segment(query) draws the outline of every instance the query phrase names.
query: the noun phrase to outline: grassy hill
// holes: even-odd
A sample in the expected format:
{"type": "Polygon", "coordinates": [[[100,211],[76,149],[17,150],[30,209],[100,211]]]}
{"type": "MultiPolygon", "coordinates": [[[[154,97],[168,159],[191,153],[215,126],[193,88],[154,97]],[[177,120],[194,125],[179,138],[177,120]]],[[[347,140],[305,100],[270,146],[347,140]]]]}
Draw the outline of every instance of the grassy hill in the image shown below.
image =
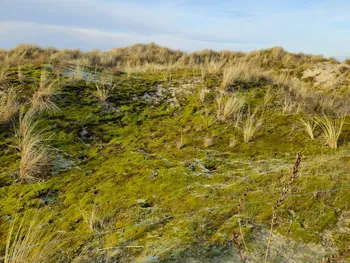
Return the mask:
{"type": "Polygon", "coordinates": [[[350,250],[350,146],[349,142],[350,120],[349,88],[350,66],[318,56],[289,53],[278,47],[249,53],[202,51],[188,54],[150,44],[112,50],[108,52],[46,49],[28,45],[21,45],[12,50],[0,52],[0,201],[0,254],[3,262],[265,262],[348,262],[350,250]]]}

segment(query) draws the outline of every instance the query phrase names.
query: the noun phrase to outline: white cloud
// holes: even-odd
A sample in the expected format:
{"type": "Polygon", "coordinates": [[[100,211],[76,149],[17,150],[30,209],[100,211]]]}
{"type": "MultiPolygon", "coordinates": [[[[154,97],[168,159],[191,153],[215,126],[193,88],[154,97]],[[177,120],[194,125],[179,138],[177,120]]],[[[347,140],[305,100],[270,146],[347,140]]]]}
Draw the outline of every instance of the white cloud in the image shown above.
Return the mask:
{"type": "Polygon", "coordinates": [[[336,2],[343,4],[326,1],[319,3],[311,2],[300,8],[286,8],[286,1],[278,2],[268,5],[257,0],[248,0],[244,3],[237,3],[233,5],[231,1],[223,1],[220,6],[208,0],[201,4],[188,0],[164,0],[144,2],[137,0],[124,1],[114,0],[62,0],[58,1],[40,0],[0,0],[0,21],[2,25],[0,36],[1,46],[11,47],[21,42],[31,42],[43,45],[53,45],[59,47],[79,47],[83,49],[99,48],[103,49],[143,42],[144,43],[154,42],[174,48],[186,50],[196,50],[205,48],[222,49],[249,50],[274,46],[282,46],[293,52],[322,53],[328,55],[346,54],[348,50],[348,39],[347,35],[350,25],[350,19],[348,15],[350,11],[350,5],[341,0],[336,2]]]}
{"type": "MultiPolygon", "coordinates": [[[[137,33],[119,33],[75,27],[59,26],[55,25],[16,21],[4,21],[0,23],[0,39],[4,39],[3,44],[4,42],[7,48],[11,47],[12,41],[6,41],[10,35],[17,40],[21,38],[23,39],[17,43],[27,42],[34,43],[44,46],[54,46],[62,48],[75,43],[79,47],[86,49],[93,49],[97,47],[104,47],[101,49],[110,49],[114,47],[126,46],[137,43],[148,43],[155,42],[161,45],[176,49],[187,50],[195,50],[207,48],[209,44],[215,49],[238,49],[241,44],[223,43],[210,43],[212,41],[196,40],[159,34],[148,35],[137,33]],[[58,45],[58,43],[63,43],[63,45],[58,45]]],[[[252,50],[259,47],[256,45],[246,45],[252,50]]]]}

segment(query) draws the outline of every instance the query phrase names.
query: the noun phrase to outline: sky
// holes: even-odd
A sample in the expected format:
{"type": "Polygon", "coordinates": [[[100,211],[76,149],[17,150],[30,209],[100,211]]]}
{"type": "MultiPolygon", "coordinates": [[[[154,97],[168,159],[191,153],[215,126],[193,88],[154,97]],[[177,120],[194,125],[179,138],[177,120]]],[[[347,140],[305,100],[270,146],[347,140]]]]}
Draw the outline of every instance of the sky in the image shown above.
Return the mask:
{"type": "Polygon", "coordinates": [[[276,46],[280,46],[291,52],[300,52],[318,54],[340,58],[350,56],[350,0],[344,0],[174,0],[113,0],[0,0],[0,48],[10,49],[20,43],[30,43],[42,46],[53,46],[59,48],[78,48],[85,51],[93,49],[108,50],[112,48],[126,46],[138,43],[149,43],[154,42],[160,45],[184,51],[191,51],[204,49],[244,51],[248,51],[276,46]]]}

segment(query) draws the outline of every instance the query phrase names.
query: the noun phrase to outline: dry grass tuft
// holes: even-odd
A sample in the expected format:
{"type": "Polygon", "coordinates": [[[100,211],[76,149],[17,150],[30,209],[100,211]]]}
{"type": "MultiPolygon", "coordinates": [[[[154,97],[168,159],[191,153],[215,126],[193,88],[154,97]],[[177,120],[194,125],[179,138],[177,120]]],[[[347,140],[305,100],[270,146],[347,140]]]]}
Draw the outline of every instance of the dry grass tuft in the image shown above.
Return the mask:
{"type": "Polygon", "coordinates": [[[251,113],[249,109],[246,115],[246,118],[244,122],[242,127],[244,143],[248,143],[251,140],[255,133],[262,124],[262,116],[259,118],[257,118],[257,114],[258,108],[257,108],[251,113]]]}
{"type": "Polygon", "coordinates": [[[8,65],[4,65],[6,66],[1,67],[0,74],[0,83],[4,83],[6,80],[9,74],[8,71],[9,68],[8,65]]]}
{"type": "Polygon", "coordinates": [[[26,215],[18,222],[17,218],[14,218],[9,228],[5,250],[4,263],[13,263],[34,262],[39,263],[56,262],[57,250],[57,243],[54,249],[49,243],[44,246],[33,246],[33,244],[49,242],[60,238],[50,229],[45,229],[46,221],[45,219],[39,219],[39,215],[35,215],[34,218],[26,215]]]}
{"type": "Polygon", "coordinates": [[[91,231],[93,232],[99,229],[101,225],[101,222],[98,220],[97,215],[97,206],[95,202],[92,207],[91,212],[87,212],[84,210],[78,207],[78,209],[83,217],[84,222],[85,222],[90,230],[91,231]]]}
{"type": "Polygon", "coordinates": [[[217,97],[216,102],[216,106],[217,118],[222,121],[227,121],[228,119],[232,119],[237,121],[239,119],[239,115],[241,112],[245,104],[245,100],[244,98],[240,98],[236,96],[223,96],[222,94],[217,97]]]}
{"type": "Polygon", "coordinates": [[[22,70],[20,66],[18,66],[17,75],[19,81],[22,82],[24,81],[25,77],[22,70]]]}
{"type": "Polygon", "coordinates": [[[53,98],[54,96],[58,94],[57,81],[54,81],[49,78],[45,72],[42,72],[40,82],[39,88],[35,91],[31,100],[32,105],[33,109],[40,111],[44,111],[46,110],[50,111],[55,112],[59,110],[58,106],[54,103],[53,98]]]}
{"type": "Polygon", "coordinates": [[[314,140],[314,131],[317,125],[317,122],[312,118],[300,118],[300,122],[302,125],[304,129],[311,139],[312,140],[314,140]]]}
{"type": "Polygon", "coordinates": [[[251,64],[247,63],[240,63],[233,66],[227,67],[226,67],[223,72],[223,78],[221,86],[221,88],[225,90],[231,85],[237,81],[243,81],[248,82],[257,81],[262,78],[267,78],[267,73],[266,73],[260,68],[251,64]]]}
{"type": "Polygon", "coordinates": [[[48,168],[50,162],[47,149],[45,145],[46,140],[43,136],[43,131],[38,131],[38,127],[39,123],[35,118],[35,111],[31,109],[25,113],[23,108],[20,113],[19,122],[19,126],[16,132],[16,136],[18,141],[17,148],[20,154],[19,176],[19,180],[23,182],[27,182],[36,181],[48,174],[48,168]]]}
{"type": "Polygon", "coordinates": [[[343,126],[345,122],[345,117],[341,117],[340,119],[332,120],[329,116],[325,115],[321,117],[316,117],[316,121],[319,126],[321,129],[324,138],[325,144],[334,149],[337,148],[338,144],[338,140],[340,135],[342,131],[343,126]]]}
{"type": "Polygon", "coordinates": [[[0,91],[0,123],[6,123],[10,121],[18,111],[20,106],[20,103],[18,97],[19,92],[13,87],[6,87],[4,91],[0,91]]]}
{"type": "Polygon", "coordinates": [[[232,137],[230,140],[229,145],[230,148],[234,148],[238,143],[238,139],[236,137],[232,137]]]}
{"type": "Polygon", "coordinates": [[[206,136],[204,139],[204,146],[207,148],[213,145],[214,139],[212,136],[206,136]]]}
{"type": "Polygon", "coordinates": [[[77,64],[74,69],[71,76],[71,80],[76,81],[83,80],[84,78],[83,71],[80,64],[77,64]]]}
{"type": "Polygon", "coordinates": [[[114,87],[114,85],[112,88],[106,85],[101,84],[103,85],[96,84],[95,87],[96,87],[95,94],[98,99],[99,99],[101,103],[106,103],[107,100],[110,92],[114,87]]]}
{"type": "Polygon", "coordinates": [[[216,74],[220,72],[220,71],[223,67],[224,63],[219,61],[220,62],[210,61],[211,62],[207,63],[206,68],[207,66],[207,70],[209,74],[216,74]]]}
{"type": "Polygon", "coordinates": [[[202,102],[206,101],[205,100],[206,95],[208,92],[209,91],[205,88],[201,88],[199,91],[199,100],[202,102]]]}
{"type": "Polygon", "coordinates": [[[182,131],[180,136],[180,140],[176,142],[176,148],[180,150],[181,149],[185,146],[184,135],[183,136],[183,131],[182,131]]]}

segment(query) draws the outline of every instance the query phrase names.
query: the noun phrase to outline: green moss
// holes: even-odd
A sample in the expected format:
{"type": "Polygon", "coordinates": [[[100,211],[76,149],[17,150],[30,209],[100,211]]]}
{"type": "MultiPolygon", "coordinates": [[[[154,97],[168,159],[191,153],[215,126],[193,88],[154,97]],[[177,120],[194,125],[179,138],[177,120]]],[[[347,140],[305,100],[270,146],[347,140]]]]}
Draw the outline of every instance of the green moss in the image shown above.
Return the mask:
{"type": "MultiPolygon", "coordinates": [[[[348,160],[349,145],[345,142],[337,150],[332,150],[321,144],[319,138],[312,142],[298,124],[298,115],[282,115],[274,100],[264,108],[263,123],[249,143],[243,143],[242,130],[233,123],[217,121],[206,127],[201,119],[205,111],[215,117],[215,92],[209,92],[204,103],[198,100],[198,85],[193,86],[194,93],[176,95],[181,107],[170,107],[165,97],[159,104],[144,101],[141,97],[146,93],[153,95],[156,85],[181,89],[183,80],[200,73],[187,70],[172,71],[172,79],[164,85],[163,75],[159,73],[136,74],[131,79],[124,76],[115,77],[116,88],[111,93],[108,101],[115,110],[108,110],[94,97],[94,86],[81,81],[63,85],[61,94],[55,98],[61,110],[55,114],[45,114],[41,116],[43,126],[51,136],[49,143],[51,156],[74,163],[69,167],[41,182],[23,185],[16,183],[10,175],[18,166],[19,158],[17,151],[8,146],[15,142],[14,134],[6,127],[0,127],[1,142],[0,163],[0,232],[4,237],[9,225],[8,218],[44,207],[47,214],[52,214],[53,225],[63,233],[68,230],[70,236],[92,234],[80,211],[91,212],[94,203],[98,208],[96,216],[103,226],[99,231],[114,232],[103,236],[106,246],[131,245],[144,245],[143,252],[133,252],[134,257],[153,254],[154,246],[166,247],[161,253],[169,253],[169,247],[179,251],[185,247],[191,248],[202,245],[223,248],[228,244],[233,232],[239,233],[239,219],[247,243],[253,242],[252,235],[257,228],[269,228],[275,198],[279,197],[288,179],[298,151],[303,150],[304,154],[299,174],[293,185],[292,194],[299,194],[348,185],[348,168],[345,164],[348,160]],[[204,148],[203,139],[208,135],[213,137],[214,143],[210,148],[204,148]],[[237,205],[246,188],[250,188],[245,197],[245,204],[240,212],[237,205]],[[233,136],[239,141],[234,148],[228,146],[233,136]],[[176,146],[182,135],[185,145],[180,149],[176,146]]],[[[348,208],[349,192],[344,191],[287,197],[278,211],[278,231],[289,238],[306,242],[319,243],[321,235],[326,231],[333,231],[340,213],[348,208]],[[293,213],[293,224],[288,224],[293,213]]],[[[239,83],[233,87],[239,96],[245,96],[249,107],[254,108],[262,104],[267,88],[267,83],[261,82],[239,83]]],[[[92,242],[97,240],[92,237],[80,240],[73,240],[70,247],[64,246],[72,257],[85,242],[92,242]]],[[[220,75],[208,75],[202,84],[211,89],[221,84],[220,75]]],[[[344,248],[348,241],[345,236],[333,234],[337,245],[344,248]]],[[[30,68],[27,73],[38,80],[41,68],[30,68]]],[[[0,238],[0,246],[4,247],[7,238],[0,238]]],[[[30,96],[31,91],[23,95],[30,96]]]]}

